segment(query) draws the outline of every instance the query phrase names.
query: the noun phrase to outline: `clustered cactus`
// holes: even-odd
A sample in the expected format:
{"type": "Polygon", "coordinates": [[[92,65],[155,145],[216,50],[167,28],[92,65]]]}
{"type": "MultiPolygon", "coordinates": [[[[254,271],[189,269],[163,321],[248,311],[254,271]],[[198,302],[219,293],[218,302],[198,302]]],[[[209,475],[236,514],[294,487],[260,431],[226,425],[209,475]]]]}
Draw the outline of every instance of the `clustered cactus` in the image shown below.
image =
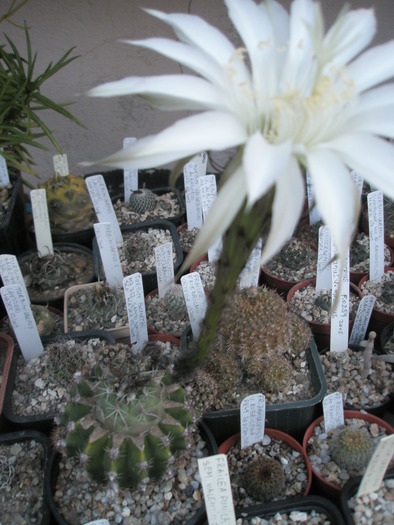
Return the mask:
{"type": "Polygon", "coordinates": [[[257,458],[247,465],[244,472],[244,487],[247,492],[254,500],[267,502],[282,495],[285,486],[285,476],[281,465],[278,460],[268,457],[262,456],[257,458]]]}
{"type": "Polygon", "coordinates": [[[62,232],[69,232],[86,229],[92,226],[94,219],[94,213],[90,196],[83,177],[73,175],[71,173],[65,176],[60,176],[57,172],[53,177],[42,183],[38,187],[46,190],[49,218],[52,229],[62,232]]]}
{"type": "Polygon", "coordinates": [[[59,425],[52,437],[56,448],[69,456],[76,456],[96,482],[109,481],[121,487],[130,487],[163,477],[170,463],[188,447],[188,435],[196,420],[189,406],[186,392],[178,383],[174,383],[171,374],[159,348],[149,345],[139,354],[133,353],[128,345],[119,344],[112,346],[103,359],[95,355],[95,363],[87,363],[83,369],[74,374],[74,382],[70,393],[71,397],[58,420],[59,425]]]}
{"type": "Polygon", "coordinates": [[[164,295],[164,303],[170,316],[174,320],[182,320],[185,316],[187,311],[186,304],[183,292],[182,286],[179,284],[174,284],[168,288],[164,295]]]}
{"type": "Polygon", "coordinates": [[[367,466],[372,453],[372,441],[366,429],[352,426],[350,427],[343,427],[343,426],[334,430],[333,434],[330,441],[330,451],[332,459],[342,468],[348,471],[358,474],[367,466]]]}
{"type": "Polygon", "coordinates": [[[311,333],[306,323],[288,309],[285,303],[276,292],[265,287],[251,288],[236,291],[224,310],[218,330],[212,344],[212,350],[206,357],[203,368],[212,375],[217,382],[219,391],[226,392],[238,385],[245,376],[263,393],[276,393],[285,390],[292,375],[293,361],[309,344],[311,333]]]}
{"type": "Polygon", "coordinates": [[[139,189],[132,192],[129,201],[129,209],[133,212],[140,215],[147,212],[151,211],[155,208],[156,202],[155,195],[150,189],[142,188],[144,189],[139,189]]]}

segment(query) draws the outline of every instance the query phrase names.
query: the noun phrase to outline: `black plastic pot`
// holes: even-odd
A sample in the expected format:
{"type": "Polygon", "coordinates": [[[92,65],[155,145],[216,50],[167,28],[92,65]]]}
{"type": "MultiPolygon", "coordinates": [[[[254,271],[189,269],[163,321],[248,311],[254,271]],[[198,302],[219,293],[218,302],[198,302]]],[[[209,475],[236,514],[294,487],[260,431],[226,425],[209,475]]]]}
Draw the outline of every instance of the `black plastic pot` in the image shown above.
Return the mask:
{"type": "MultiPolygon", "coordinates": [[[[132,233],[139,230],[148,231],[150,228],[168,230],[171,235],[174,248],[176,255],[176,259],[174,263],[174,272],[175,274],[180,267],[183,261],[183,254],[179,239],[179,235],[174,224],[166,220],[158,220],[154,221],[149,221],[121,227],[122,236],[126,237],[128,233],[132,233]]],[[[144,294],[146,295],[158,287],[156,270],[141,272],[144,290],[144,294]]],[[[94,269],[99,281],[105,281],[105,275],[102,266],[97,240],[94,238],[93,245],[94,269]]]]}
{"type": "MultiPolygon", "coordinates": [[[[42,474],[44,478],[43,498],[42,517],[40,522],[33,522],[39,525],[46,525],[50,523],[51,516],[49,507],[46,500],[45,493],[45,476],[50,450],[50,445],[49,438],[42,433],[32,430],[25,430],[21,431],[0,435],[0,444],[7,444],[11,445],[19,442],[30,441],[34,441],[40,443],[44,450],[44,464],[42,470],[42,474]]],[[[24,490],[29,491],[29,485],[20,488],[21,492],[24,490]]],[[[1,522],[5,518],[4,515],[0,515],[1,522]]],[[[36,502],[32,501],[32,505],[36,502]]],[[[16,520],[15,523],[20,522],[16,520]]]]}
{"type": "Polygon", "coordinates": [[[308,512],[315,511],[326,515],[328,522],[332,525],[344,525],[345,522],[341,513],[335,504],[323,497],[311,495],[313,496],[308,496],[293,498],[275,503],[263,504],[243,509],[238,509],[236,512],[236,518],[250,518],[257,517],[267,519],[278,513],[286,513],[288,514],[294,511],[308,512]]]}
{"type": "MultiPolygon", "coordinates": [[[[179,213],[173,216],[163,217],[163,219],[173,223],[175,226],[179,226],[183,222],[185,218],[186,210],[185,203],[180,191],[176,188],[171,188],[167,186],[166,187],[154,188],[151,191],[158,196],[160,196],[168,193],[172,193],[177,201],[180,209],[179,213]]],[[[120,194],[112,198],[112,202],[115,203],[119,200],[126,206],[128,205],[123,201],[124,195],[120,194]]],[[[126,223],[120,226],[127,226],[128,224],[126,223]]]]}
{"type": "Polygon", "coordinates": [[[7,210],[3,217],[0,217],[0,254],[9,254],[18,255],[25,251],[28,247],[27,240],[27,231],[25,219],[25,206],[22,194],[22,180],[21,176],[11,174],[9,177],[12,184],[12,191],[11,196],[7,210]]]}
{"type": "MultiPolygon", "coordinates": [[[[345,518],[345,523],[348,525],[355,525],[352,512],[348,505],[348,501],[357,493],[362,478],[361,476],[352,478],[345,484],[340,494],[340,506],[342,511],[345,518]]],[[[387,471],[384,479],[394,479],[394,469],[390,469],[392,470],[387,471]]]]}
{"type": "MultiPolygon", "coordinates": [[[[82,284],[94,281],[95,279],[94,268],[93,253],[91,249],[81,245],[73,243],[54,243],[53,246],[54,250],[67,253],[75,253],[83,255],[92,260],[92,269],[87,278],[82,281],[76,281],[67,283],[64,287],[54,290],[49,291],[48,294],[42,294],[42,296],[36,293],[34,297],[30,294],[29,287],[27,287],[31,302],[37,304],[50,305],[59,309],[59,310],[63,310],[64,294],[66,288],[74,284],[82,284]]],[[[18,262],[21,268],[22,274],[24,274],[23,269],[23,265],[28,263],[29,259],[38,252],[35,250],[30,250],[25,252],[18,257],[18,262]]]]}
{"type": "MultiPolygon", "coordinates": [[[[54,425],[54,419],[56,415],[52,412],[27,416],[22,416],[15,413],[12,406],[12,399],[17,372],[18,360],[23,358],[19,346],[16,346],[13,355],[11,363],[8,381],[4,397],[3,412],[4,419],[8,429],[12,430],[33,429],[49,435],[54,425]]],[[[92,338],[98,338],[106,340],[109,343],[114,343],[115,339],[105,331],[95,330],[83,332],[75,332],[51,337],[43,338],[43,344],[55,341],[73,339],[77,341],[83,341],[92,338]]]]}
{"type": "MultiPolygon", "coordinates": [[[[313,384],[315,394],[311,399],[288,403],[280,403],[272,405],[267,404],[266,411],[266,426],[289,434],[297,439],[301,439],[307,427],[321,412],[321,403],[327,391],[327,387],[319,355],[313,339],[311,339],[309,348],[306,354],[313,384]]],[[[240,431],[240,408],[234,408],[232,409],[220,410],[204,413],[203,418],[211,430],[217,442],[220,443],[232,435],[240,431]]],[[[192,339],[192,335],[191,328],[189,327],[182,333],[181,340],[181,349],[186,350],[188,344],[192,339]]]]}
{"type": "MultiPolygon", "coordinates": [[[[52,451],[47,464],[45,479],[45,489],[44,487],[47,502],[54,520],[57,525],[70,525],[68,521],[61,515],[57,507],[53,496],[56,489],[58,472],[59,472],[59,464],[61,457],[59,453],[52,451]]],[[[200,423],[200,432],[206,443],[209,451],[212,456],[218,453],[217,444],[207,425],[203,422],[200,423]]],[[[200,508],[191,519],[187,521],[184,525],[201,525],[207,521],[204,502],[200,508]]]]}

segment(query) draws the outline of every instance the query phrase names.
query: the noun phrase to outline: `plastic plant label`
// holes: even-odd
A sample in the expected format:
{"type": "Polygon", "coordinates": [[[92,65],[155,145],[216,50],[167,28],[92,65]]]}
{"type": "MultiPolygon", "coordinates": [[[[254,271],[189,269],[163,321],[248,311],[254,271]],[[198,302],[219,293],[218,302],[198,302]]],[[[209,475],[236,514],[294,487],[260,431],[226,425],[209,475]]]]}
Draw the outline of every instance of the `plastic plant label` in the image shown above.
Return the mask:
{"type": "Polygon", "coordinates": [[[241,289],[254,286],[254,288],[258,286],[260,270],[260,262],[262,246],[262,239],[260,238],[255,247],[252,251],[246,264],[240,275],[240,287],[241,289]]]}
{"type": "Polygon", "coordinates": [[[355,170],[351,170],[350,173],[351,176],[353,181],[356,185],[360,196],[361,197],[363,186],[363,179],[355,170]]]}
{"type": "Polygon", "coordinates": [[[66,154],[61,154],[53,156],[53,159],[54,171],[61,176],[67,176],[69,173],[68,161],[67,156],[66,154]]]}
{"type": "Polygon", "coordinates": [[[129,323],[130,337],[130,342],[132,346],[132,350],[137,353],[141,351],[148,339],[148,332],[145,305],[144,292],[142,279],[142,275],[138,272],[123,278],[123,286],[129,323]]]}
{"type": "Polygon", "coordinates": [[[168,289],[174,282],[174,274],[173,251],[173,246],[172,241],[158,246],[154,248],[155,259],[156,263],[156,269],[158,285],[158,292],[159,298],[163,298],[165,294],[168,289]]]}
{"type": "Polygon", "coordinates": [[[343,400],[341,392],[335,392],[324,397],[323,402],[324,425],[326,433],[344,424],[344,417],[343,400]]]}
{"type": "Polygon", "coordinates": [[[198,459],[198,467],[201,479],[208,521],[209,525],[236,525],[236,521],[227,460],[226,454],[218,454],[211,456],[198,459]]]}
{"type": "MultiPolygon", "coordinates": [[[[342,352],[346,351],[348,347],[349,329],[349,299],[350,289],[349,254],[347,254],[346,261],[344,266],[342,275],[340,275],[340,268],[339,259],[334,259],[331,265],[332,273],[332,304],[334,304],[334,298],[340,293],[335,309],[331,314],[330,337],[330,351],[342,352]]],[[[332,244],[332,255],[335,256],[335,248],[332,244]]]]}
{"type": "MultiPolygon", "coordinates": [[[[132,192],[138,189],[138,169],[134,168],[124,169],[124,202],[128,203],[132,192]]],[[[134,137],[126,137],[123,141],[123,148],[125,149],[129,146],[135,143],[138,140],[134,137]]]]}
{"type": "Polygon", "coordinates": [[[113,224],[109,222],[104,222],[100,223],[97,223],[93,225],[101,259],[103,266],[106,280],[109,286],[113,288],[115,287],[122,286],[123,278],[123,273],[117,245],[115,239],[113,224]]]}
{"type": "Polygon", "coordinates": [[[329,290],[332,288],[331,260],[331,237],[329,229],[327,226],[321,226],[319,229],[318,252],[318,258],[316,280],[316,292],[320,292],[323,288],[329,290]]]}
{"type": "Polygon", "coordinates": [[[123,242],[122,234],[120,228],[111,200],[109,193],[102,175],[98,174],[86,178],[85,181],[99,222],[110,222],[113,224],[115,237],[117,244],[122,244],[123,242]]]}
{"type": "MultiPolygon", "coordinates": [[[[199,182],[200,194],[202,206],[203,220],[205,221],[209,211],[212,205],[216,198],[217,190],[216,179],[214,175],[207,175],[204,177],[200,177],[198,181],[199,182]]],[[[222,240],[219,238],[208,250],[208,261],[213,262],[217,261],[220,255],[222,248],[222,240]]]]}
{"type": "Polygon", "coordinates": [[[372,281],[379,279],[384,275],[384,223],[383,200],[383,193],[380,191],[375,191],[367,195],[368,207],[369,235],[370,249],[370,254],[369,279],[372,281]]]}
{"type": "Polygon", "coordinates": [[[207,302],[206,297],[199,273],[197,272],[193,272],[183,276],[181,279],[181,283],[184,295],[187,310],[189,318],[194,339],[197,339],[200,331],[200,325],[204,318],[207,306],[207,302]]]}
{"type": "Polygon", "coordinates": [[[248,396],[242,400],[240,407],[241,439],[241,448],[252,446],[254,444],[262,441],[264,437],[265,426],[266,404],[265,396],[260,393],[248,396]]]}
{"type": "Polygon", "coordinates": [[[110,525],[110,522],[106,519],[100,519],[92,521],[91,521],[87,523],[83,524],[86,525],[110,525]]]}
{"type": "Polygon", "coordinates": [[[8,169],[5,158],[1,155],[2,150],[0,147],[0,187],[4,187],[9,185],[10,184],[10,180],[9,176],[8,169]]]}
{"type": "Polygon", "coordinates": [[[40,257],[54,254],[50,225],[46,195],[46,189],[37,189],[31,191],[30,195],[31,201],[36,243],[37,250],[40,257]]]}
{"type": "Polygon", "coordinates": [[[307,194],[309,213],[309,220],[310,226],[320,221],[320,214],[314,201],[314,194],[312,182],[309,172],[307,170],[306,175],[307,194]]]}
{"type": "Polygon", "coordinates": [[[43,347],[29,301],[26,297],[24,286],[17,284],[3,286],[0,290],[1,296],[21,351],[24,358],[27,362],[43,353],[43,347]]]}
{"type": "Polygon", "coordinates": [[[394,454],[394,433],[380,439],[373,453],[359,486],[356,497],[359,497],[372,492],[376,492],[380,487],[389,464],[394,454]]]}
{"type": "Polygon", "coordinates": [[[357,345],[365,339],[366,334],[372,311],[376,300],[375,296],[371,295],[366,295],[361,299],[354,322],[351,334],[349,341],[349,345],[357,345]]]}
{"type": "Polygon", "coordinates": [[[10,254],[2,254],[0,257],[0,275],[4,285],[18,284],[21,285],[25,292],[27,300],[30,302],[30,299],[26,288],[24,279],[18,263],[17,256],[10,254]]]}
{"type": "Polygon", "coordinates": [[[184,169],[183,174],[184,174],[185,196],[186,212],[187,226],[189,231],[195,228],[201,229],[202,223],[202,212],[200,192],[198,180],[200,176],[199,164],[197,160],[196,161],[192,160],[192,161],[184,165],[184,169]]]}

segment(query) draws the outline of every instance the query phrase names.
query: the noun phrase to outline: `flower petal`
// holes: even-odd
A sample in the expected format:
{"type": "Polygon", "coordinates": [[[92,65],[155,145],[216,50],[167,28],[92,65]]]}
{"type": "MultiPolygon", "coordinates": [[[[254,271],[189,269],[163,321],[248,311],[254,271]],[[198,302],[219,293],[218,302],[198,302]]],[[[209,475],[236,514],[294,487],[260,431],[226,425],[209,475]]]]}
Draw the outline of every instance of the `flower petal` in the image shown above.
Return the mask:
{"type": "Polygon", "coordinates": [[[148,39],[135,41],[127,40],[123,42],[137,46],[152,50],[177,62],[191,69],[201,76],[205,78],[216,85],[224,85],[224,78],[221,70],[213,60],[199,49],[178,41],[174,41],[163,38],[150,38],[148,39]]]}
{"type": "Polygon", "coordinates": [[[332,67],[332,64],[339,66],[346,64],[355,57],[370,44],[376,31],[376,19],[373,9],[358,9],[339,15],[337,19],[324,38],[323,45],[325,58],[327,62],[327,68],[332,67]]]}
{"type": "Polygon", "coordinates": [[[358,132],[365,132],[390,138],[394,138],[394,103],[389,107],[385,107],[375,108],[352,116],[346,124],[346,129],[351,131],[354,130],[358,132]]]}
{"type": "Polygon", "coordinates": [[[321,148],[317,148],[307,152],[308,169],[310,173],[314,189],[316,201],[319,211],[323,220],[329,228],[333,240],[342,259],[346,256],[347,250],[350,244],[354,230],[358,221],[360,202],[358,191],[350,175],[349,171],[342,162],[338,155],[326,149],[321,148]]]}
{"type": "Polygon", "coordinates": [[[132,168],[143,169],[162,165],[180,159],[185,158],[205,150],[219,150],[233,147],[245,142],[247,135],[239,120],[229,113],[212,111],[198,114],[179,120],[172,125],[156,135],[149,136],[141,139],[128,147],[102,160],[92,163],[83,163],[84,167],[99,164],[122,168],[132,168]]]}
{"type": "Polygon", "coordinates": [[[230,225],[241,207],[246,197],[245,190],[244,174],[242,168],[238,168],[231,176],[221,188],[217,196],[208,213],[202,228],[197,237],[191,251],[188,255],[181,268],[180,273],[187,269],[192,263],[208,251],[208,250],[224,233],[230,225]]]}
{"type": "Polygon", "coordinates": [[[262,197],[275,182],[277,178],[287,166],[291,153],[291,140],[281,144],[271,144],[257,131],[252,137],[248,138],[246,143],[242,161],[244,170],[246,175],[246,182],[248,199],[248,203],[251,207],[260,197],[262,197]]]}
{"type": "Polygon", "coordinates": [[[389,83],[370,90],[365,92],[360,95],[357,105],[354,111],[354,114],[362,113],[362,112],[385,106],[389,106],[394,104],[394,83],[389,83]]]}
{"type": "Polygon", "coordinates": [[[374,187],[379,189],[390,198],[394,200],[393,168],[394,164],[394,146],[386,141],[368,134],[355,132],[337,136],[328,143],[328,147],[339,154],[348,167],[355,170],[360,176],[364,178],[374,187]]]}
{"type": "Polygon", "coordinates": [[[261,264],[264,264],[274,256],[291,237],[301,215],[305,198],[305,191],[302,173],[296,160],[292,157],[288,166],[277,180],[272,212],[271,227],[261,255],[261,264]]]}
{"type": "Polygon", "coordinates": [[[353,80],[358,92],[362,92],[387,80],[394,76],[394,39],[384,44],[375,47],[366,51],[348,66],[348,71],[349,75],[353,80]]]}
{"type": "Polygon", "coordinates": [[[160,75],[162,76],[140,77],[128,77],[119,81],[106,83],[91,90],[87,93],[90,96],[105,97],[127,95],[138,95],[147,100],[153,105],[162,109],[188,110],[209,109],[223,108],[223,94],[211,84],[205,80],[195,76],[189,75],[160,75]]]}

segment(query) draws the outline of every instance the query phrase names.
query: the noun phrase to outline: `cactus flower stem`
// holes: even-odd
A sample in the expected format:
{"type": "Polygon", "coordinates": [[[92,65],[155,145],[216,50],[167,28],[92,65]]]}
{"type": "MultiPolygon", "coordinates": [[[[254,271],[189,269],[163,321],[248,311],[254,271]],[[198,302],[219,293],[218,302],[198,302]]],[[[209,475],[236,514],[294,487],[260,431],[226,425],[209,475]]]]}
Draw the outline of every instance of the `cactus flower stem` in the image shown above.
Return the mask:
{"type": "Polygon", "coordinates": [[[222,311],[229,297],[236,287],[237,280],[259,238],[265,236],[269,230],[271,219],[271,214],[275,188],[273,187],[248,210],[245,202],[223,237],[222,253],[217,266],[215,285],[210,295],[207,310],[201,326],[200,334],[192,355],[188,355],[181,363],[182,372],[191,372],[197,366],[202,363],[208,351],[210,344],[216,333],[220,320],[222,311]]]}

